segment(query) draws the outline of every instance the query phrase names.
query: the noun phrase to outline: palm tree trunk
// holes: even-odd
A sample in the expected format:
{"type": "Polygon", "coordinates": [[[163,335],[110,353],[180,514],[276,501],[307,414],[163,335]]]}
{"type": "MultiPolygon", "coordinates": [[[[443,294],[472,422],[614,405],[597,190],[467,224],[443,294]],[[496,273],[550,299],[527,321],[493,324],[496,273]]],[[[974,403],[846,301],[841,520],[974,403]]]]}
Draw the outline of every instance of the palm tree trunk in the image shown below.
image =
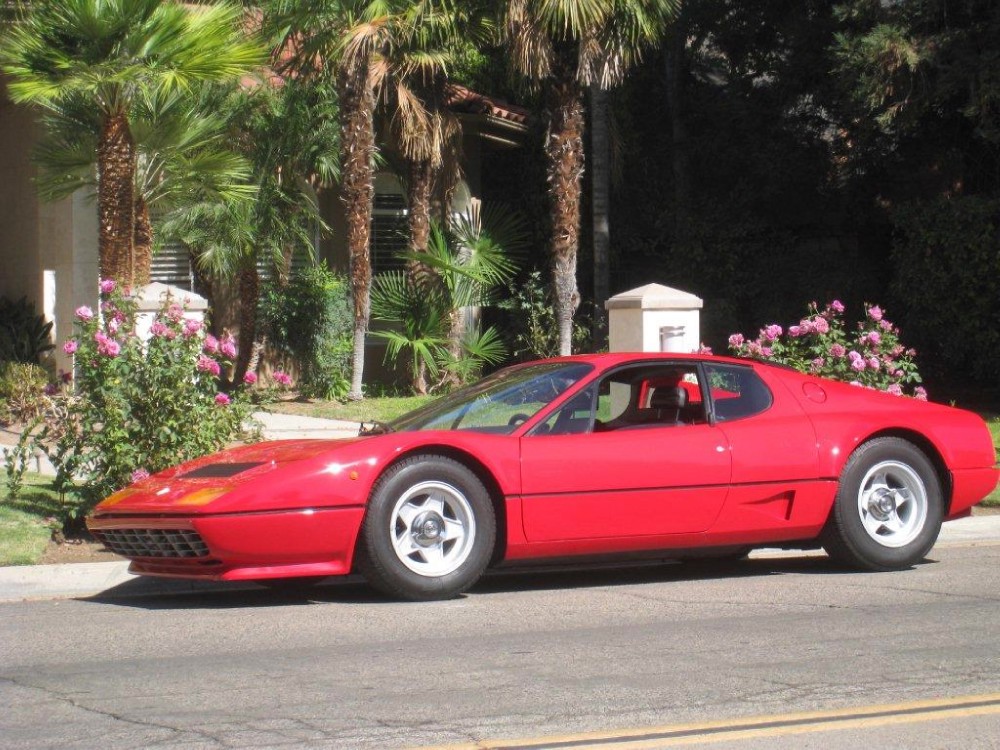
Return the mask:
{"type": "MultiPolygon", "coordinates": [[[[591,97],[591,157],[590,161],[592,194],[591,199],[593,229],[594,301],[598,311],[603,311],[605,302],[610,294],[610,256],[609,207],[610,185],[610,146],[608,122],[608,93],[597,84],[590,87],[591,97]]],[[[593,336],[595,345],[600,348],[607,335],[604,315],[596,314],[594,318],[593,336]]]]}
{"type": "Polygon", "coordinates": [[[251,258],[241,269],[238,282],[239,292],[239,316],[240,326],[238,340],[238,354],[233,375],[233,385],[242,384],[253,350],[256,336],[257,308],[260,281],[256,263],[251,258]]]}
{"type": "Polygon", "coordinates": [[[342,197],[345,207],[354,316],[353,366],[349,398],[359,400],[363,398],[362,389],[366,338],[370,315],[371,264],[370,257],[370,231],[374,193],[372,159],[375,146],[373,117],[374,95],[368,82],[367,60],[360,63],[340,68],[337,82],[341,109],[342,197]]]}
{"type": "Polygon", "coordinates": [[[427,251],[430,233],[430,223],[432,191],[434,183],[434,170],[429,159],[421,159],[409,161],[409,183],[408,188],[410,244],[411,251],[415,253],[422,253],[427,251]]]}
{"type": "Polygon", "coordinates": [[[552,215],[552,248],[553,280],[559,336],[559,355],[571,355],[573,315],[579,304],[576,273],[581,208],[580,204],[582,176],[584,168],[584,146],[583,137],[585,124],[583,90],[575,77],[574,58],[566,48],[558,53],[553,68],[553,80],[547,89],[550,121],[546,149],[549,187],[552,215]]]}
{"type": "Polygon", "coordinates": [[[135,274],[133,283],[137,286],[148,284],[151,277],[151,268],[153,249],[153,233],[148,206],[142,196],[138,195],[136,199],[134,240],[135,274]]]}
{"type": "Polygon", "coordinates": [[[125,286],[132,286],[134,282],[134,247],[135,219],[134,184],[136,164],[135,144],[131,134],[127,118],[123,113],[106,118],[102,123],[97,147],[98,167],[99,256],[100,277],[114,280],[125,286]]]}

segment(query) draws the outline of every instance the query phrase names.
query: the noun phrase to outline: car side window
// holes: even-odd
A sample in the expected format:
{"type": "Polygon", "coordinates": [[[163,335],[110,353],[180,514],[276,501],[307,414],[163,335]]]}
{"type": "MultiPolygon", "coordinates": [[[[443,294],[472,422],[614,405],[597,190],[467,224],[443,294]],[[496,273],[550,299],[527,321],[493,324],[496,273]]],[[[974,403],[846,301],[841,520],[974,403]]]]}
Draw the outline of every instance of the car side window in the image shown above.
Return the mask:
{"type": "Polygon", "coordinates": [[[766,411],[773,404],[773,398],[769,389],[751,367],[735,365],[720,365],[710,364],[705,367],[712,398],[715,416],[718,421],[729,421],[755,415],[766,411]]]}
{"type": "Polygon", "coordinates": [[[624,368],[608,375],[596,384],[589,387],[558,409],[532,431],[531,435],[559,435],[626,430],[656,427],[674,427],[705,422],[705,412],[697,365],[690,363],[649,363],[624,368]]]}

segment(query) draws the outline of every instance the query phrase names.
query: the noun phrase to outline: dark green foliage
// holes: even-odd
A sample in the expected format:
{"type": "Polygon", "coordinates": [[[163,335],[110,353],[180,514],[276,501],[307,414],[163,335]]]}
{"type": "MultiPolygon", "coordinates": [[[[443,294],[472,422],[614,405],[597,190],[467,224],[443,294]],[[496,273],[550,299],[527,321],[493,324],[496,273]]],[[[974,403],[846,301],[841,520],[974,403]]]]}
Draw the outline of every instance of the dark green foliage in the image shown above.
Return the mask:
{"type": "Polygon", "coordinates": [[[919,351],[926,370],[956,381],[971,380],[994,385],[1000,380],[1000,305],[1000,198],[969,197],[946,200],[913,202],[897,208],[893,214],[896,236],[893,247],[896,275],[894,290],[905,319],[903,324],[919,351]]]}
{"type": "Polygon", "coordinates": [[[0,362],[9,361],[13,362],[38,363],[42,355],[55,347],[50,338],[52,327],[52,322],[46,323],[43,316],[36,313],[34,306],[23,296],[16,303],[5,297],[0,297],[0,362]]]}
{"type": "Polygon", "coordinates": [[[261,317],[271,344],[280,352],[294,359],[301,373],[299,384],[301,392],[307,396],[326,399],[340,398],[346,395],[350,384],[353,320],[347,280],[322,265],[314,265],[293,273],[286,284],[271,283],[265,286],[261,301],[261,317]]]}

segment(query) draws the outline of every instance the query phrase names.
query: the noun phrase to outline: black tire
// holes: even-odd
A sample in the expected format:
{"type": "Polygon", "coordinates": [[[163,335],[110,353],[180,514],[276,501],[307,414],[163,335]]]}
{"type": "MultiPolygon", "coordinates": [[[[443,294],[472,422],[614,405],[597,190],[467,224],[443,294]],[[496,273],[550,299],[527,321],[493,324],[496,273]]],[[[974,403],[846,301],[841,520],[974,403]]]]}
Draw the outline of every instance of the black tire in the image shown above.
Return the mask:
{"type": "Polygon", "coordinates": [[[360,534],[357,558],[359,571],[373,587],[394,598],[423,601],[453,598],[469,588],[479,579],[490,561],[496,537],[495,513],[489,494],[475,474],[458,461],[439,455],[420,455],[405,459],[390,468],[374,485],[360,534]]]}
{"type": "Polygon", "coordinates": [[[938,475],[928,457],[916,446],[904,439],[887,437],[874,439],[861,445],[852,455],[843,469],[831,515],[821,536],[821,542],[831,558],[844,565],[874,571],[903,570],[923,560],[936,541],[942,524],[944,500],[938,475]]]}

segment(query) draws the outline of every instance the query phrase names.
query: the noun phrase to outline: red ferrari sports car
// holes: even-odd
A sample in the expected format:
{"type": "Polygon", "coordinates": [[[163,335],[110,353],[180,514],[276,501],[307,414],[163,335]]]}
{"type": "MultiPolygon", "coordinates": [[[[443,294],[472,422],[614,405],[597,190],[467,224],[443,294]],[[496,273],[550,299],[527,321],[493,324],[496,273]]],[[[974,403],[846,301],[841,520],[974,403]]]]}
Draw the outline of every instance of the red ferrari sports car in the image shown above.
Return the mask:
{"type": "Polygon", "coordinates": [[[546,360],[507,368],[390,423],[369,426],[353,439],[273,441],[243,446],[174,467],[119,491],[98,505],[88,523],[91,532],[113,551],[131,559],[131,572],[148,575],[227,580],[264,580],[345,575],[355,569],[390,596],[419,600],[453,597],[473,585],[488,567],[525,561],[640,554],[668,558],[733,554],[763,545],[823,547],[839,562],[870,570],[900,569],[920,561],[934,545],[943,520],[963,516],[998,484],[994,449],[985,423],[974,413],[816,378],[779,366],[715,356],[617,353],[546,360]]]}

